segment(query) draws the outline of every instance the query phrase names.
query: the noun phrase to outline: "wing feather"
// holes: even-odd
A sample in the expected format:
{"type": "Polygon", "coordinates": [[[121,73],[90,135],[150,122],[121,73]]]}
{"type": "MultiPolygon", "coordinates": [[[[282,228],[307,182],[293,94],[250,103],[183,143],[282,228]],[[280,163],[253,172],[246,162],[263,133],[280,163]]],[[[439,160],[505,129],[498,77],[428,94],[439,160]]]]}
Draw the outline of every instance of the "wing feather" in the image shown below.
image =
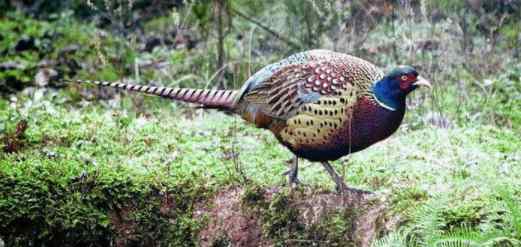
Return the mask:
{"type": "MultiPolygon", "coordinates": [[[[354,89],[360,94],[367,94],[373,82],[382,77],[382,72],[372,64],[359,58],[339,53],[322,50],[313,50],[293,55],[278,63],[267,66],[248,80],[245,91],[241,97],[244,101],[260,105],[264,113],[270,116],[282,119],[288,119],[295,115],[299,107],[316,101],[325,96],[338,96],[346,94],[352,94],[354,89]]],[[[355,102],[344,102],[351,104],[355,102]]]]}

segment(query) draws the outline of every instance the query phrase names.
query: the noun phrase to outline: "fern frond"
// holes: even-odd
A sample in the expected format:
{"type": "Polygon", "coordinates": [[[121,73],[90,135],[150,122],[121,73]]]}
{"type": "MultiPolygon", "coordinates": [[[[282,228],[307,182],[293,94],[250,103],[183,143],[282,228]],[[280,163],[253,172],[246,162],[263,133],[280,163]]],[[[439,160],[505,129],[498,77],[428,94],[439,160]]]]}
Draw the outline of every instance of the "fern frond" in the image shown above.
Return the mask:
{"type": "Polygon", "coordinates": [[[390,233],[384,237],[380,239],[373,242],[371,246],[374,247],[402,247],[407,246],[414,247],[419,246],[413,241],[411,241],[410,230],[401,230],[399,231],[390,233]]]}
{"type": "Polygon", "coordinates": [[[510,222],[511,222],[514,233],[516,236],[521,237],[521,209],[520,202],[517,201],[513,196],[514,191],[513,190],[510,186],[503,186],[498,189],[498,191],[500,196],[503,200],[505,207],[508,212],[508,215],[512,218],[506,219],[510,222]]]}
{"type": "Polygon", "coordinates": [[[518,246],[521,242],[509,236],[510,233],[507,231],[495,230],[497,231],[482,232],[476,229],[464,226],[464,227],[457,229],[443,235],[439,240],[434,246],[439,247],[463,247],[486,246],[505,246],[506,243],[511,244],[506,246],[518,246]]]}
{"type": "Polygon", "coordinates": [[[438,241],[444,232],[440,229],[445,225],[442,216],[441,218],[442,211],[444,207],[445,202],[440,198],[434,198],[430,204],[426,204],[419,208],[412,216],[413,220],[417,226],[415,232],[419,234],[419,236],[423,236],[421,243],[422,246],[434,246],[437,241],[438,241]]]}
{"type": "Polygon", "coordinates": [[[516,238],[507,237],[501,236],[503,237],[499,237],[491,239],[488,241],[484,242],[483,246],[504,246],[521,247],[521,240],[515,239],[516,238]],[[508,243],[509,243],[509,245],[505,245],[508,243]]]}
{"type": "Polygon", "coordinates": [[[480,232],[472,229],[468,227],[464,226],[464,227],[454,230],[442,235],[434,245],[434,246],[439,247],[468,247],[481,246],[482,236],[480,232]]]}

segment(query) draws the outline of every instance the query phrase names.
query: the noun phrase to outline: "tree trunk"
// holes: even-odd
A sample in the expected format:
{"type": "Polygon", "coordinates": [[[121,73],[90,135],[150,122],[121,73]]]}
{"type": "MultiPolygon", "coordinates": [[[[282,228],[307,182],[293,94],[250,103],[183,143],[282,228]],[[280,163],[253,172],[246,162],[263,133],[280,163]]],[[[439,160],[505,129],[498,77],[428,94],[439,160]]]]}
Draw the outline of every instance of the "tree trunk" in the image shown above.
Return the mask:
{"type": "Polygon", "coordinates": [[[215,3],[215,15],[217,22],[218,42],[217,47],[218,57],[216,69],[217,69],[217,75],[216,77],[218,88],[221,89],[225,88],[224,79],[224,66],[225,62],[224,43],[225,35],[224,30],[223,15],[225,14],[226,0],[215,0],[214,5],[215,3]]]}

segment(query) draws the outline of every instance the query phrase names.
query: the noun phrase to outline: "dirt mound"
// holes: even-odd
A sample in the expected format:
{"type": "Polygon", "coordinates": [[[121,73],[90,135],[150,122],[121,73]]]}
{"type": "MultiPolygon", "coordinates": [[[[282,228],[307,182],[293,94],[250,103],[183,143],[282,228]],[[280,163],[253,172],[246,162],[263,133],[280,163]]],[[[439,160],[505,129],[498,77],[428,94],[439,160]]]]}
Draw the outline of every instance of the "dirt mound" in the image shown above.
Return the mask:
{"type": "Polygon", "coordinates": [[[287,191],[276,188],[265,189],[257,187],[250,187],[244,188],[232,187],[220,192],[207,203],[199,205],[194,216],[198,218],[206,217],[207,225],[199,234],[199,241],[201,246],[272,246],[276,245],[291,246],[370,246],[370,242],[380,233],[386,229],[384,223],[386,208],[385,203],[377,196],[354,192],[341,195],[332,192],[312,190],[298,191],[287,191]]]}

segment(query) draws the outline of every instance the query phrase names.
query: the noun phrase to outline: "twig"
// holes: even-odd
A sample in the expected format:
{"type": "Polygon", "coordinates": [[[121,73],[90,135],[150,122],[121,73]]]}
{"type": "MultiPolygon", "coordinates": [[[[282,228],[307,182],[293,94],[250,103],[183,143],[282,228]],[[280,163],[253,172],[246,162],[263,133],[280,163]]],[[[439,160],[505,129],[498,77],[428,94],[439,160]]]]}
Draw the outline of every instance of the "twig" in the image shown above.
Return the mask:
{"type": "Polygon", "coordinates": [[[274,36],[278,39],[286,43],[291,47],[295,49],[301,49],[302,47],[301,45],[293,41],[288,38],[283,36],[260,22],[233,8],[230,8],[233,13],[246,20],[256,25],[264,30],[274,36]]]}

